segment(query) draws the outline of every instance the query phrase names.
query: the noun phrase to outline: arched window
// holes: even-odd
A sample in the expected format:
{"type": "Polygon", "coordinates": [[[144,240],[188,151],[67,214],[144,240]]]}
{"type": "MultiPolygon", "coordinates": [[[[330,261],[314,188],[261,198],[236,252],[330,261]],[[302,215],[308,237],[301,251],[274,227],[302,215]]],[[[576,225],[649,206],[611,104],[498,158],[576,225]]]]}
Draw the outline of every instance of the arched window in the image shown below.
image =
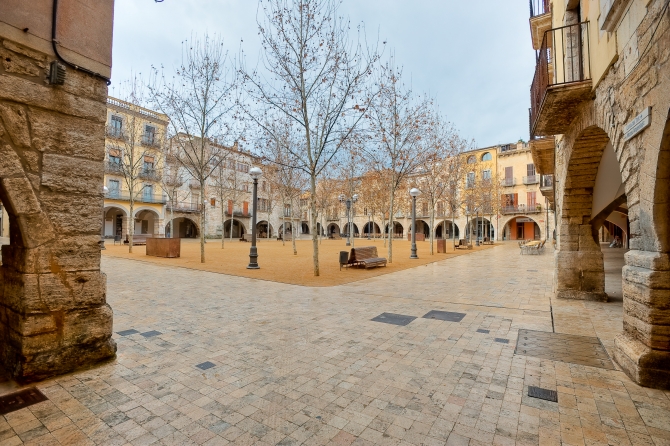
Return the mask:
{"type": "Polygon", "coordinates": [[[467,158],[467,162],[468,164],[472,164],[476,163],[476,157],[473,155],[472,155],[467,158]]]}
{"type": "Polygon", "coordinates": [[[490,161],[492,160],[492,156],[490,152],[487,152],[483,154],[481,158],[483,162],[484,161],[490,161]]]}

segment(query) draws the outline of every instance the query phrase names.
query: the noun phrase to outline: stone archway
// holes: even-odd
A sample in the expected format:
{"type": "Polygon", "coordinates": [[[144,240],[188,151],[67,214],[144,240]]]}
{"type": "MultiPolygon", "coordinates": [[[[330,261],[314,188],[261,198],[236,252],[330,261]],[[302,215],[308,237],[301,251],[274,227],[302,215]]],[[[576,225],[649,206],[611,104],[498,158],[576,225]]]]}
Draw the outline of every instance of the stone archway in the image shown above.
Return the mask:
{"type": "Polygon", "coordinates": [[[224,234],[223,235],[227,238],[241,238],[247,231],[243,223],[236,219],[229,219],[224,222],[223,226],[224,230],[224,234]]]}
{"type": "Polygon", "coordinates": [[[104,218],[103,221],[103,237],[110,238],[121,237],[122,240],[127,233],[128,217],[128,211],[123,207],[119,205],[110,205],[105,207],[103,213],[104,218]]]}
{"type": "MultiPolygon", "coordinates": [[[[404,232],[404,228],[402,224],[397,221],[393,221],[393,234],[392,232],[393,237],[398,238],[402,238],[404,232]]],[[[389,224],[387,223],[385,227],[385,234],[389,234],[389,224]]]]}
{"type": "Polygon", "coordinates": [[[341,233],[339,225],[338,225],[335,223],[330,223],[327,228],[327,235],[340,235],[341,233]]]}
{"type": "Polygon", "coordinates": [[[454,237],[459,238],[460,230],[457,224],[454,222],[452,230],[452,221],[448,219],[442,221],[436,226],[435,233],[436,238],[452,239],[454,237]]]}
{"type": "MultiPolygon", "coordinates": [[[[39,82],[13,77],[17,90],[0,96],[0,199],[7,210],[10,226],[10,244],[3,247],[0,274],[0,363],[11,376],[21,381],[37,380],[64,373],[113,357],[117,347],[111,336],[113,313],[106,301],[105,277],[100,271],[100,238],[102,231],[103,200],[102,188],[105,110],[104,105],[106,88],[99,86],[100,95],[52,103],[53,90],[39,82]],[[31,98],[40,98],[40,105],[9,102],[4,98],[20,96],[19,90],[31,91],[31,98]],[[85,148],[76,158],[71,155],[72,147],[85,148]],[[58,128],[58,143],[51,143],[52,132],[58,128]],[[34,165],[22,162],[21,158],[35,161],[34,165]]],[[[6,71],[0,77],[12,77],[6,71]]]]}
{"type": "Polygon", "coordinates": [[[271,238],[273,235],[273,227],[268,221],[264,220],[257,223],[257,234],[258,238],[271,238]]]}
{"type": "Polygon", "coordinates": [[[592,125],[579,132],[573,143],[565,173],[564,186],[561,190],[558,213],[560,220],[557,235],[557,250],[555,254],[556,270],[555,281],[556,295],[560,298],[606,301],[604,263],[603,256],[592,225],[593,193],[599,166],[606,147],[610,140],[606,132],[596,125],[592,125]]]}
{"type": "Polygon", "coordinates": [[[165,226],[165,236],[169,238],[197,238],[199,234],[199,227],[195,221],[187,217],[177,217],[172,220],[174,231],[174,236],[170,232],[170,221],[165,226]]]}

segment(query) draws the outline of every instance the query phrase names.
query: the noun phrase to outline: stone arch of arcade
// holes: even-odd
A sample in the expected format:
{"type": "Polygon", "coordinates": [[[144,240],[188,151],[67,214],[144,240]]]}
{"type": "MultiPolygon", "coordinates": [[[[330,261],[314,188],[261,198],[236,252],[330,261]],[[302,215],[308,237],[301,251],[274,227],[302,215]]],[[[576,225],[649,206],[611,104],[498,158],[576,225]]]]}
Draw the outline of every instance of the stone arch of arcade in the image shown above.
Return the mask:
{"type": "Polygon", "coordinates": [[[107,238],[122,237],[127,233],[128,218],[129,212],[123,205],[115,204],[107,206],[103,210],[103,236],[107,238]]]}
{"type": "Polygon", "coordinates": [[[335,223],[330,223],[327,227],[327,235],[338,235],[341,233],[339,225],[335,223]]]}
{"type": "Polygon", "coordinates": [[[457,239],[460,235],[460,230],[457,224],[454,222],[452,231],[452,221],[449,219],[440,221],[440,223],[436,225],[435,234],[435,238],[445,238],[449,239],[453,238],[454,234],[457,239]],[[443,237],[444,234],[447,237],[443,237]],[[445,229],[446,224],[446,231],[445,229]]]}
{"type": "Polygon", "coordinates": [[[547,238],[546,232],[544,226],[539,223],[537,219],[527,215],[515,215],[513,216],[509,216],[500,222],[501,232],[502,237],[506,240],[536,239],[537,238],[546,240],[547,238]],[[519,235],[519,224],[523,224],[523,233],[519,235]],[[539,237],[535,236],[539,233],[539,237]]]}
{"type": "MultiPolygon", "coordinates": [[[[404,232],[404,228],[402,224],[397,221],[393,221],[393,236],[396,237],[402,237],[404,232]]],[[[385,234],[389,234],[389,225],[388,222],[385,226],[385,234]]]]}
{"type": "Polygon", "coordinates": [[[224,236],[227,238],[240,238],[247,233],[247,230],[243,223],[236,219],[229,219],[224,222],[223,226],[224,230],[224,236]],[[230,234],[232,229],[232,235],[230,234]]]}
{"type": "Polygon", "coordinates": [[[134,223],[134,234],[149,235],[160,236],[164,235],[163,228],[163,220],[158,212],[154,208],[146,207],[141,207],[135,210],[134,223]]]}
{"type": "Polygon", "coordinates": [[[271,224],[266,220],[264,220],[257,223],[257,233],[259,238],[271,238],[273,235],[273,228],[271,224]]]}
{"type": "Polygon", "coordinates": [[[168,221],[165,226],[165,236],[169,238],[197,238],[200,232],[199,227],[196,221],[188,217],[180,216],[173,219],[174,237],[170,234],[170,222],[168,221]]]}

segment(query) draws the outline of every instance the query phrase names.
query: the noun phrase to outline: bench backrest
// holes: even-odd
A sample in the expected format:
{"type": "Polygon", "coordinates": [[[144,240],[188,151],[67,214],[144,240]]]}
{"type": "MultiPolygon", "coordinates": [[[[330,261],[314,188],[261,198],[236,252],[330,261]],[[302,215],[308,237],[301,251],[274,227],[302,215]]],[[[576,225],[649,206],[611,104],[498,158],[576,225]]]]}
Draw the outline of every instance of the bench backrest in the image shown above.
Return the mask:
{"type": "Polygon", "coordinates": [[[366,246],[368,247],[352,248],[351,250],[349,262],[355,262],[362,261],[367,259],[378,258],[377,247],[375,246],[366,246]]]}

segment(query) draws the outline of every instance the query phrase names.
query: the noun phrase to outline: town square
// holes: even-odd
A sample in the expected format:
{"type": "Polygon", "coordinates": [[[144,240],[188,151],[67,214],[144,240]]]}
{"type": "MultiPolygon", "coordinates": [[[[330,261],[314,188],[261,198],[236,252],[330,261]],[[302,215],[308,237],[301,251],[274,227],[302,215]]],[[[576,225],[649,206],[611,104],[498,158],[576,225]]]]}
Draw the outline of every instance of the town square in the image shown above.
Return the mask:
{"type": "Polygon", "coordinates": [[[670,433],[670,0],[538,0],[473,4],[455,1],[221,0],[3,0],[0,11],[0,445],[669,445],[670,433]]]}

